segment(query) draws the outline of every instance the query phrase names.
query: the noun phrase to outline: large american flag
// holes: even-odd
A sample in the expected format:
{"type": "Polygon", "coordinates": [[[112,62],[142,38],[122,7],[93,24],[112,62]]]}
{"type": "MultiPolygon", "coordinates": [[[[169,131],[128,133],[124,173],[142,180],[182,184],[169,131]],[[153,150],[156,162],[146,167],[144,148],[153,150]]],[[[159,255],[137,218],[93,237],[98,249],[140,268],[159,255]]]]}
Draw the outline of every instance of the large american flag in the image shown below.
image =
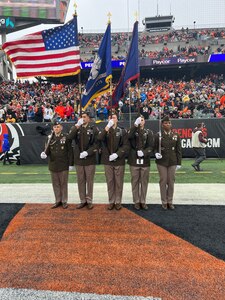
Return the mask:
{"type": "Polygon", "coordinates": [[[77,18],[75,15],[74,18],[63,26],[59,26],[54,28],[31,34],[25,36],[14,41],[4,43],[2,47],[16,68],[17,78],[24,78],[37,76],[54,77],[59,77],[73,75],[80,72],[80,54],[77,30],[77,18]]]}

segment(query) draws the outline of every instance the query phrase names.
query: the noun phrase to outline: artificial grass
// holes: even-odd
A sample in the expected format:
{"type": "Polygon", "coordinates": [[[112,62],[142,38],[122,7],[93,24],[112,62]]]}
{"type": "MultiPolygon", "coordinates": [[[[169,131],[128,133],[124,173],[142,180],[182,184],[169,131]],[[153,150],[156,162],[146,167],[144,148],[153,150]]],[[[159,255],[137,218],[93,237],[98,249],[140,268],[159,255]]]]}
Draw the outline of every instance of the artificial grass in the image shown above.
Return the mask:
{"type": "Polygon", "coordinates": [[[61,208],[52,211],[49,204],[27,204],[16,216],[8,227],[0,244],[0,287],[23,288],[39,290],[70,291],[101,294],[122,295],[153,296],[168,300],[181,299],[193,300],[206,299],[223,299],[225,291],[225,262],[216,258],[169,232],[124,208],[120,211],[108,211],[105,205],[96,205],[92,211],[86,209],[76,210],[74,205],[70,205],[66,211],[61,208]]]}
{"type": "Polygon", "coordinates": [[[15,204],[1,203],[0,206],[0,241],[2,237],[2,236],[8,225],[14,217],[20,210],[25,205],[23,204],[15,204]]]}
{"type": "Polygon", "coordinates": [[[124,206],[133,212],[151,222],[178,236],[218,258],[225,261],[225,243],[224,239],[225,235],[225,206],[213,205],[175,205],[176,209],[174,210],[163,210],[160,205],[149,205],[149,211],[140,210],[140,211],[135,210],[133,205],[128,204],[124,206]]]}
{"type": "MultiPolygon", "coordinates": [[[[200,164],[204,171],[202,172],[195,172],[192,166],[193,160],[184,159],[182,163],[182,168],[177,172],[176,181],[178,183],[225,183],[224,175],[225,173],[225,160],[209,159],[200,164]]],[[[50,183],[51,181],[47,165],[22,165],[18,166],[14,164],[12,165],[7,165],[3,166],[1,163],[0,168],[0,183],[50,183]]],[[[97,165],[96,168],[95,182],[101,183],[105,182],[104,167],[103,165],[97,165]]],[[[155,162],[153,159],[151,162],[150,178],[150,182],[154,183],[158,183],[159,178],[155,162]]],[[[126,165],[126,171],[124,179],[124,182],[130,182],[130,176],[129,167],[130,166],[126,165]]],[[[69,181],[70,183],[76,182],[75,170],[74,172],[70,172],[69,181]]]]}

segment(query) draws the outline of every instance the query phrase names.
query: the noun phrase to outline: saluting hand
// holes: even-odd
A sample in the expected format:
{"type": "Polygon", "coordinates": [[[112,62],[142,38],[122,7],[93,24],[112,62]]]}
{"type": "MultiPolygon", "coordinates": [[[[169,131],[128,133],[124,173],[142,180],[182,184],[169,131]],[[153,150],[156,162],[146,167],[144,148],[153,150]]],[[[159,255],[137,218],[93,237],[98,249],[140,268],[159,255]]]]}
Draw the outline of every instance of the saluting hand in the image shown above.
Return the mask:
{"type": "Polygon", "coordinates": [[[74,125],[80,127],[83,123],[83,118],[80,118],[76,124],[74,125]]]}
{"type": "Polygon", "coordinates": [[[141,122],[141,117],[139,117],[135,120],[134,124],[137,128],[139,124],[140,126],[141,122]]]}
{"type": "Polygon", "coordinates": [[[106,127],[110,128],[114,125],[114,121],[112,119],[110,120],[109,121],[106,127]]]}

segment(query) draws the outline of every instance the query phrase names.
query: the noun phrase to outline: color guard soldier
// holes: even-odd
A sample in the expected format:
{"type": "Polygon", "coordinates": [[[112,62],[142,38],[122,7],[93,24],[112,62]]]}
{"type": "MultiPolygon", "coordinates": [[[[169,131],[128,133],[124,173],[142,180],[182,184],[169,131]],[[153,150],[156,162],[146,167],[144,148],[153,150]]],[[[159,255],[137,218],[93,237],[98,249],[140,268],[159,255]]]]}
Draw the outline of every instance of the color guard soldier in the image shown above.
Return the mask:
{"type": "Polygon", "coordinates": [[[94,125],[90,125],[90,118],[88,112],[83,112],[82,117],[71,129],[69,133],[68,138],[72,140],[73,139],[75,140],[74,159],[77,174],[78,192],[79,190],[80,204],[75,208],[80,209],[86,206],[89,210],[93,208],[92,200],[93,202],[93,190],[94,178],[97,160],[97,155],[99,147],[99,143],[97,137],[99,132],[98,128],[94,125]]]}
{"type": "Polygon", "coordinates": [[[173,200],[174,188],[175,176],[175,172],[181,167],[182,153],[180,136],[176,133],[172,131],[172,125],[170,120],[168,116],[165,116],[162,120],[162,129],[161,134],[157,133],[155,137],[155,153],[157,168],[159,173],[160,179],[159,183],[160,187],[160,191],[162,204],[162,208],[166,210],[167,208],[174,209],[173,200]]]}
{"type": "Polygon", "coordinates": [[[99,141],[101,141],[102,145],[101,163],[104,164],[108,193],[109,203],[108,209],[111,210],[115,207],[116,210],[120,210],[122,208],[121,204],[123,189],[123,185],[125,166],[125,158],[129,150],[129,145],[127,133],[126,131],[118,126],[118,118],[116,113],[112,113],[109,121],[107,125],[104,130],[102,130],[98,137],[99,141]]]}
{"type": "Polygon", "coordinates": [[[45,159],[49,156],[48,164],[51,175],[52,183],[53,188],[55,197],[55,203],[51,208],[58,208],[61,204],[65,210],[68,206],[68,182],[69,166],[73,166],[73,153],[71,143],[71,141],[67,140],[67,135],[61,132],[63,128],[59,121],[55,121],[53,124],[53,129],[52,133],[48,138],[44,152],[41,153],[41,158],[45,159]]]}
{"type": "Polygon", "coordinates": [[[146,198],[148,186],[149,179],[150,163],[150,155],[154,148],[154,136],[152,131],[144,128],[145,124],[145,119],[142,115],[135,120],[133,128],[132,126],[128,133],[128,138],[130,142],[130,146],[131,146],[128,157],[128,163],[130,166],[131,180],[133,199],[135,209],[139,210],[141,208],[147,211],[148,207],[146,203],[146,198]]]}

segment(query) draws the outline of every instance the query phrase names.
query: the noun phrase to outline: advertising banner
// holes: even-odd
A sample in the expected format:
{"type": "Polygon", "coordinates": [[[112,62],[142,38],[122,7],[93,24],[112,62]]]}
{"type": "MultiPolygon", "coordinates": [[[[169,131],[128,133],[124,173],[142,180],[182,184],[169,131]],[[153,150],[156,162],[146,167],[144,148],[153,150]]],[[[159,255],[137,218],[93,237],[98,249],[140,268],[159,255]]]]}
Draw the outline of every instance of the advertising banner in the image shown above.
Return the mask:
{"type": "MultiPolygon", "coordinates": [[[[22,164],[42,164],[47,162],[40,159],[40,154],[43,150],[47,137],[51,132],[51,125],[47,123],[16,124],[4,124],[0,124],[0,159],[2,159],[4,155],[2,152],[3,133],[8,133],[11,147],[9,152],[10,158],[16,161],[19,159],[22,164]]],[[[204,122],[205,126],[204,131],[204,135],[207,137],[208,141],[206,148],[206,152],[207,158],[225,158],[225,119],[184,119],[174,120],[172,119],[173,130],[177,132],[181,136],[182,153],[184,158],[194,158],[194,152],[191,143],[191,137],[192,131],[198,123],[204,122]]],[[[159,130],[159,124],[157,120],[151,120],[146,122],[146,127],[150,129],[155,133],[159,130]]],[[[71,123],[63,123],[63,131],[68,132],[73,124],[71,123]]],[[[129,130],[129,122],[120,122],[121,126],[129,130]]],[[[106,122],[102,122],[97,125],[100,130],[106,126],[106,122]]]]}

